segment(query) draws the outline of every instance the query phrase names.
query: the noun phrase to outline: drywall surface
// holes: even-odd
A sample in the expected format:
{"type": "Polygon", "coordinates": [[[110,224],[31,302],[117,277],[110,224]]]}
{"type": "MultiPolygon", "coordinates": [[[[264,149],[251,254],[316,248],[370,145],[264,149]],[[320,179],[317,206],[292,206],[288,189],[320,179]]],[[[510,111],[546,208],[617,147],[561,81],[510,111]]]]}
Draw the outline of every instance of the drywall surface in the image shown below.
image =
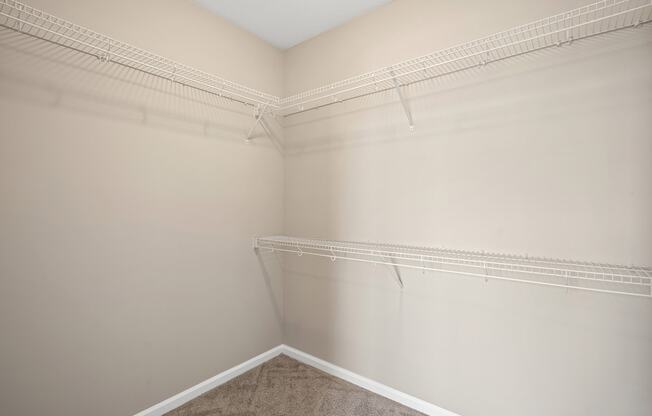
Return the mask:
{"type": "MultiPolygon", "coordinates": [[[[171,83],[0,28],[0,291],[0,415],[109,416],[133,414],[281,343],[281,282],[271,269],[264,274],[250,244],[252,235],[283,232],[283,159],[267,140],[247,145],[241,141],[252,121],[251,110],[171,83]]],[[[188,1],[32,1],[31,5],[198,68],[277,95],[282,87],[282,54],[273,48],[188,1]]]]}
{"type": "MultiPolygon", "coordinates": [[[[286,118],[285,131],[288,150],[286,165],[286,234],[295,236],[360,241],[374,241],[652,266],[652,139],[648,125],[652,111],[652,29],[649,25],[546,50],[405,89],[417,129],[410,133],[399,100],[392,92],[286,118]]],[[[464,416],[625,415],[652,415],[652,304],[651,300],[403,270],[404,290],[400,290],[389,268],[290,255],[286,258],[285,309],[287,344],[464,416]]],[[[580,5],[576,2],[472,2],[399,0],[290,50],[285,55],[286,91],[292,93],[490,33],[580,5]]]]}

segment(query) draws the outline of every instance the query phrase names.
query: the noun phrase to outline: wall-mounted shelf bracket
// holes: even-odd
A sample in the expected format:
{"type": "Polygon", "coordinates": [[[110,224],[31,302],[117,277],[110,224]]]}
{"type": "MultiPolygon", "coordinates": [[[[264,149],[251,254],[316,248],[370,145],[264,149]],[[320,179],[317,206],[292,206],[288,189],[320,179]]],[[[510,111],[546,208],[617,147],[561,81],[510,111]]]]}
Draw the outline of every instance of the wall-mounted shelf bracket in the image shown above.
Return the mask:
{"type": "Polygon", "coordinates": [[[250,143],[253,139],[254,133],[257,127],[260,125],[266,135],[282,155],[283,153],[282,143],[274,132],[274,130],[270,127],[269,122],[265,119],[266,114],[272,114],[268,111],[268,105],[264,105],[262,106],[256,106],[254,113],[254,121],[252,125],[249,129],[245,138],[245,142],[250,143]]]}
{"type": "Polygon", "coordinates": [[[262,106],[258,105],[255,107],[254,114],[254,122],[248,131],[246,136],[245,139],[246,142],[250,142],[252,138],[254,132],[257,126],[260,124],[267,106],[267,105],[262,106]]]}
{"type": "Polygon", "coordinates": [[[414,130],[414,124],[411,112],[404,95],[402,89],[401,91],[401,86],[393,71],[391,73],[394,86],[401,103],[407,119],[408,121],[410,131],[414,130]]]}

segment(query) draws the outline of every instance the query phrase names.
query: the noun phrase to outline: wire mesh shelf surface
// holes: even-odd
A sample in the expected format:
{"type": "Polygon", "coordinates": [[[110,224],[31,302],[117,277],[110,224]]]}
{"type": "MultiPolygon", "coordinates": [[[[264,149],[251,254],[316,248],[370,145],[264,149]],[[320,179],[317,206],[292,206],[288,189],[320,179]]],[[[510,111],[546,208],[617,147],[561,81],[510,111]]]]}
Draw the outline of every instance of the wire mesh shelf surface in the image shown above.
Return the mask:
{"type": "Polygon", "coordinates": [[[0,24],[17,31],[95,56],[102,61],[116,63],[220,96],[224,98],[250,105],[259,106],[263,105],[273,108],[278,107],[279,97],[261,92],[245,86],[210,74],[152,53],[93,31],[14,0],[0,0],[0,24]]]}
{"type": "Polygon", "coordinates": [[[600,292],[647,297],[652,297],[652,269],[648,267],[628,266],[509,255],[411,246],[307,239],[282,236],[254,238],[254,248],[275,252],[324,257],[333,260],[347,260],[401,267],[481,277],[487,279],[495,279],[600,292]]]}
{"type": "Polygon", "coordinates": [[[379,92],[396,89],[396,85],[404,86],[432,79],[441,76],[521,55],[548,47],[564,45],[576,40],[645,23],[651,21],[652,7],[652,0],[604,0],[589,5],[472,41],[360,75],[283,98],[280,102],[280,113],[290,115],[379,92]]]}
{"type": "Polygon", "coordinates": [[[652,14],[652,0],[605,0],[492,35],[383,68],[284,98],[262,92],[190,67],[109,37],[14,0],[0,0],[0,25],[95,56],[103,61],[116,63],[158,76],[235,101],[254,106],[285,116],[435,78],[444,75],[553,46],[559,46],[576,40],[649,22],[652,14]]]}

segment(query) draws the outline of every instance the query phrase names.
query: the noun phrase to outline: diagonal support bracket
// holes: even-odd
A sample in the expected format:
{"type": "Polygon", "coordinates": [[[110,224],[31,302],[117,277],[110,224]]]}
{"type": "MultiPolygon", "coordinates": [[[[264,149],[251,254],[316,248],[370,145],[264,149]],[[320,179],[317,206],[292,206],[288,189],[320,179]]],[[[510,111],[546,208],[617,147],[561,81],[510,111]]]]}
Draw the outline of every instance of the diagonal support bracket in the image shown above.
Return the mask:
{"type": "Polygon", "coordinates": [[[414,124],[411,112],[408,105],[405,97],[401,89],[401,87],[396,77],[394,72],[392,70],[391,74],[395,89],[402,105],[407,118],[410,131],[414,130],[414,124]]]}
{"type": "Polygon", "coordinates": [[[260,125],[267,136],[277,149],[282,155],[284,154],[282,144],[278,137],[270,126],[265,117],[265,111],[269,105],[265,104],[262,108],[258,107],[255,113],[255,119],[253,124],[248,131],[245,141],[249,144],[253,138],[253,134],[257,126],[260,125]]]}
{"type": "Polygon", "coordinates": [[[248,131],[247,136],[246,134],[245,140],[246,142],[250,142],[252,138],[253,133],[256,128],[261,121],[265,111],[267,107],[267,104],[262,107],[263,108],[258,108],[257,111],[255,115],[255,120],[253,124],[248,131]]]}

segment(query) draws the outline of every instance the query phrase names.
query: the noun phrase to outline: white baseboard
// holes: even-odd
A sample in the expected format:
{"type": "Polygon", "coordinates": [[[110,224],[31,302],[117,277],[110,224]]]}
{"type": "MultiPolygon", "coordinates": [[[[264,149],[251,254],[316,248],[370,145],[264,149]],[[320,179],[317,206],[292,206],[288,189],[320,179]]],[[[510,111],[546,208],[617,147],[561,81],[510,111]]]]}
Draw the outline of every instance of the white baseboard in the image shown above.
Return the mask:
{"type": "Polygon", "coordinates": [[[286,345],[282,345],[284,354],[301,362],[311,366],[377,394],[399,403],[405,406],[431,416],[460,416],[457,414],[402,392],[380,383],[357,374],[316,357],[286,345]]]}
{"type": "Polygon", "coordinates": [[[280,345],[274,348],[219,374],[138,413],[133,416],[161,416],[204,393],[234,378],[279,355],[284,354],[301,362],[387,398],[430,416],[460,416],[454,413],[412,396],[342,368],[316,357],[286,345],[280,345]]]}
{"type": "Polygon", "coordinates": [[[282,353],[284,345],[280,345],[232,368],[225,371],[190,388],[144,410],[133,416],[161,416],[170,411],[195,398],[202,394],[215,388],[275,357],[282,353]]]}

